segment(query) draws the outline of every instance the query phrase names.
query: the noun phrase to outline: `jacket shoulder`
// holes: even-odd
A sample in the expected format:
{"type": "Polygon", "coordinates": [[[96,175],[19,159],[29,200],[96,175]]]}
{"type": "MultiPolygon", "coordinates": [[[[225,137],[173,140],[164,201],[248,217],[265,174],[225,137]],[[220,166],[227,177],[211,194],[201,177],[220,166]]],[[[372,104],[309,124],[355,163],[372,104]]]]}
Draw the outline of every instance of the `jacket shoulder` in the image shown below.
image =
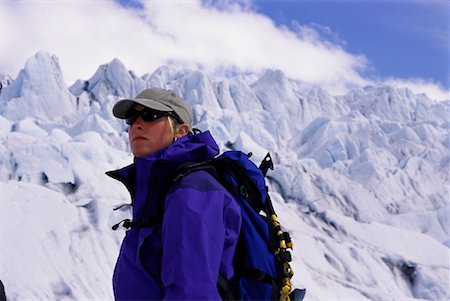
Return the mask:
{"type": "Polygon", "coordinates": [[[229,193],[226,189],[212,174],[205,170],[197,170],[199,171],[194,171],[182,177],[181,180],[174,185],[173,189],[188,188],[204,192],[211,191],[223,191],[229,193]]]}

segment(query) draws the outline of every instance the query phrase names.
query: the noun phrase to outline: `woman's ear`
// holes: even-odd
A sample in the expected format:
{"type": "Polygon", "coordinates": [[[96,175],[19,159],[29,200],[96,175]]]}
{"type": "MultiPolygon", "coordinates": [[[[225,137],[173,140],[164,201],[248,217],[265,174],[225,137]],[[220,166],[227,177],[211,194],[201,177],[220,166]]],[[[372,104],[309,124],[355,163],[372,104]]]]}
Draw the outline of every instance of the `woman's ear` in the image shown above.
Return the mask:
{"type": "Polygon", "coordinates": [[[184,123],[185,124],[177,125],[177,129],[176,132],[175,137],[178,138],[185,136],[189,133],[189,129],[188,125],[184,123]]]}

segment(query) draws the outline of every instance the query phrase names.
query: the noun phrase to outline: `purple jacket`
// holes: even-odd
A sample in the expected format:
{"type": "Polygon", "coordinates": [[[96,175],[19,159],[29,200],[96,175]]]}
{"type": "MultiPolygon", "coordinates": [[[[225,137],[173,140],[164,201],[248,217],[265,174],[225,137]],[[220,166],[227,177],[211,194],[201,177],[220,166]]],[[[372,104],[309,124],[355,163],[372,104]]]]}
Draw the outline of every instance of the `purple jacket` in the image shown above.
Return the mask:
{"type": "Polygon", "coordinates": [[[133,202],[133,219],[151,216],[157,216],[159,212],[164,212],[162,225],[155,225],[142,228],[132,228],[127,232],[122,244],[114,272],[113,281],[115,300],[220,300],[216,285],[219,273],[228,279],[234,274],[233,257],[239,234],[241,223],[240,208],[232,197],[215,178],[205,171],[192,172],[173,185],[167,185],[168,179],[173,178],[176,168],[183,162],[198,162],[214,158],[218,153],[218,147],[208,131],[197,135],[189,135],[181,138],[166,148],[143,158],[135,158],[134,164],[108,174],[124,183],[130,192],[133,202]],[[158,207],[158,198],[165,196],[164,209],[158,207]],[[168,191],[163,187],[171,187],[168,191]]]}

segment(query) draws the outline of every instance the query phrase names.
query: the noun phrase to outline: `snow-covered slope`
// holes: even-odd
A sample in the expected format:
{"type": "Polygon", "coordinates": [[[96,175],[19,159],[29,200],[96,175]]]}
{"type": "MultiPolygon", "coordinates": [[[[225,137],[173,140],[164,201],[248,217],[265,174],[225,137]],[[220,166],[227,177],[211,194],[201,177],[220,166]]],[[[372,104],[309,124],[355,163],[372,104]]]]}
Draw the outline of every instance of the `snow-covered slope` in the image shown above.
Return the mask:
{"type": "Polygon", "coordinates": [[[112,118],[111,107],[118,99],[135,95],[143,88],[153,86],[174,89],[190,103],[195,112],[195,126],[202,130],[210,130],[223,150],[234,148],[253,153],[256,163],[270,150],[276,163],[275,170],[269,172],[271,195],[283,226],[291,232],[295,244],[293,254],[294,284],[299,287],[307,287],[307,300],[341,299],[395,300],[408,299],[445,300],[450,299],[449,280],[450,239],[449,235],[450,101],[435,103],[425,95],[416,95],[407,89],[390,86],[363,87],[340,96],[334,96],[319,87],[308,87],[288,79],[281,71],[267,70],[261,74],[245,75],[206,74],[199,71],[179,69],[175,66],[164,66],[140,78],[117,59],[100,67],[90,79],[78,81],[69,88],[65,83],[56,57],[41,51],[26,62],[25,67],[14,80],[0,71],[0,239],[0,279],[5,285],[8,300],[112,300],[111,276],[123,233],[111,230],[111,225],[129,215],[128,205],[115,212],[111,209],[130,201],[126,189],[104,175],[105,171],[123,166],[132,162],[124,123],[112,118]]]}

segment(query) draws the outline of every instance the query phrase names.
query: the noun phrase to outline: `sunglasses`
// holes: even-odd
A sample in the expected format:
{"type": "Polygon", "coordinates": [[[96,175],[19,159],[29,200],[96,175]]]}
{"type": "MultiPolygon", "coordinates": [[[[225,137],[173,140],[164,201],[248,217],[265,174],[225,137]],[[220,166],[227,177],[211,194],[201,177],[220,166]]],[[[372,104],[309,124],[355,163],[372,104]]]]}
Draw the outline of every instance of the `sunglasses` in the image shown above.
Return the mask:
{"type": "Polygon", "coordinates": [[[129,116],[126,119],[126,124],[130,125],[131,126],[136,121],[139,116],[146,122],[151,122],[166,116],[170,116],[174,118],[177,122],[182,123],[181,119],[176,114],[175,112],[171,112],[157,111],[153,110],[146,108],[148,109],[138,110],[130,110],[127,115],[129,116]]]}

